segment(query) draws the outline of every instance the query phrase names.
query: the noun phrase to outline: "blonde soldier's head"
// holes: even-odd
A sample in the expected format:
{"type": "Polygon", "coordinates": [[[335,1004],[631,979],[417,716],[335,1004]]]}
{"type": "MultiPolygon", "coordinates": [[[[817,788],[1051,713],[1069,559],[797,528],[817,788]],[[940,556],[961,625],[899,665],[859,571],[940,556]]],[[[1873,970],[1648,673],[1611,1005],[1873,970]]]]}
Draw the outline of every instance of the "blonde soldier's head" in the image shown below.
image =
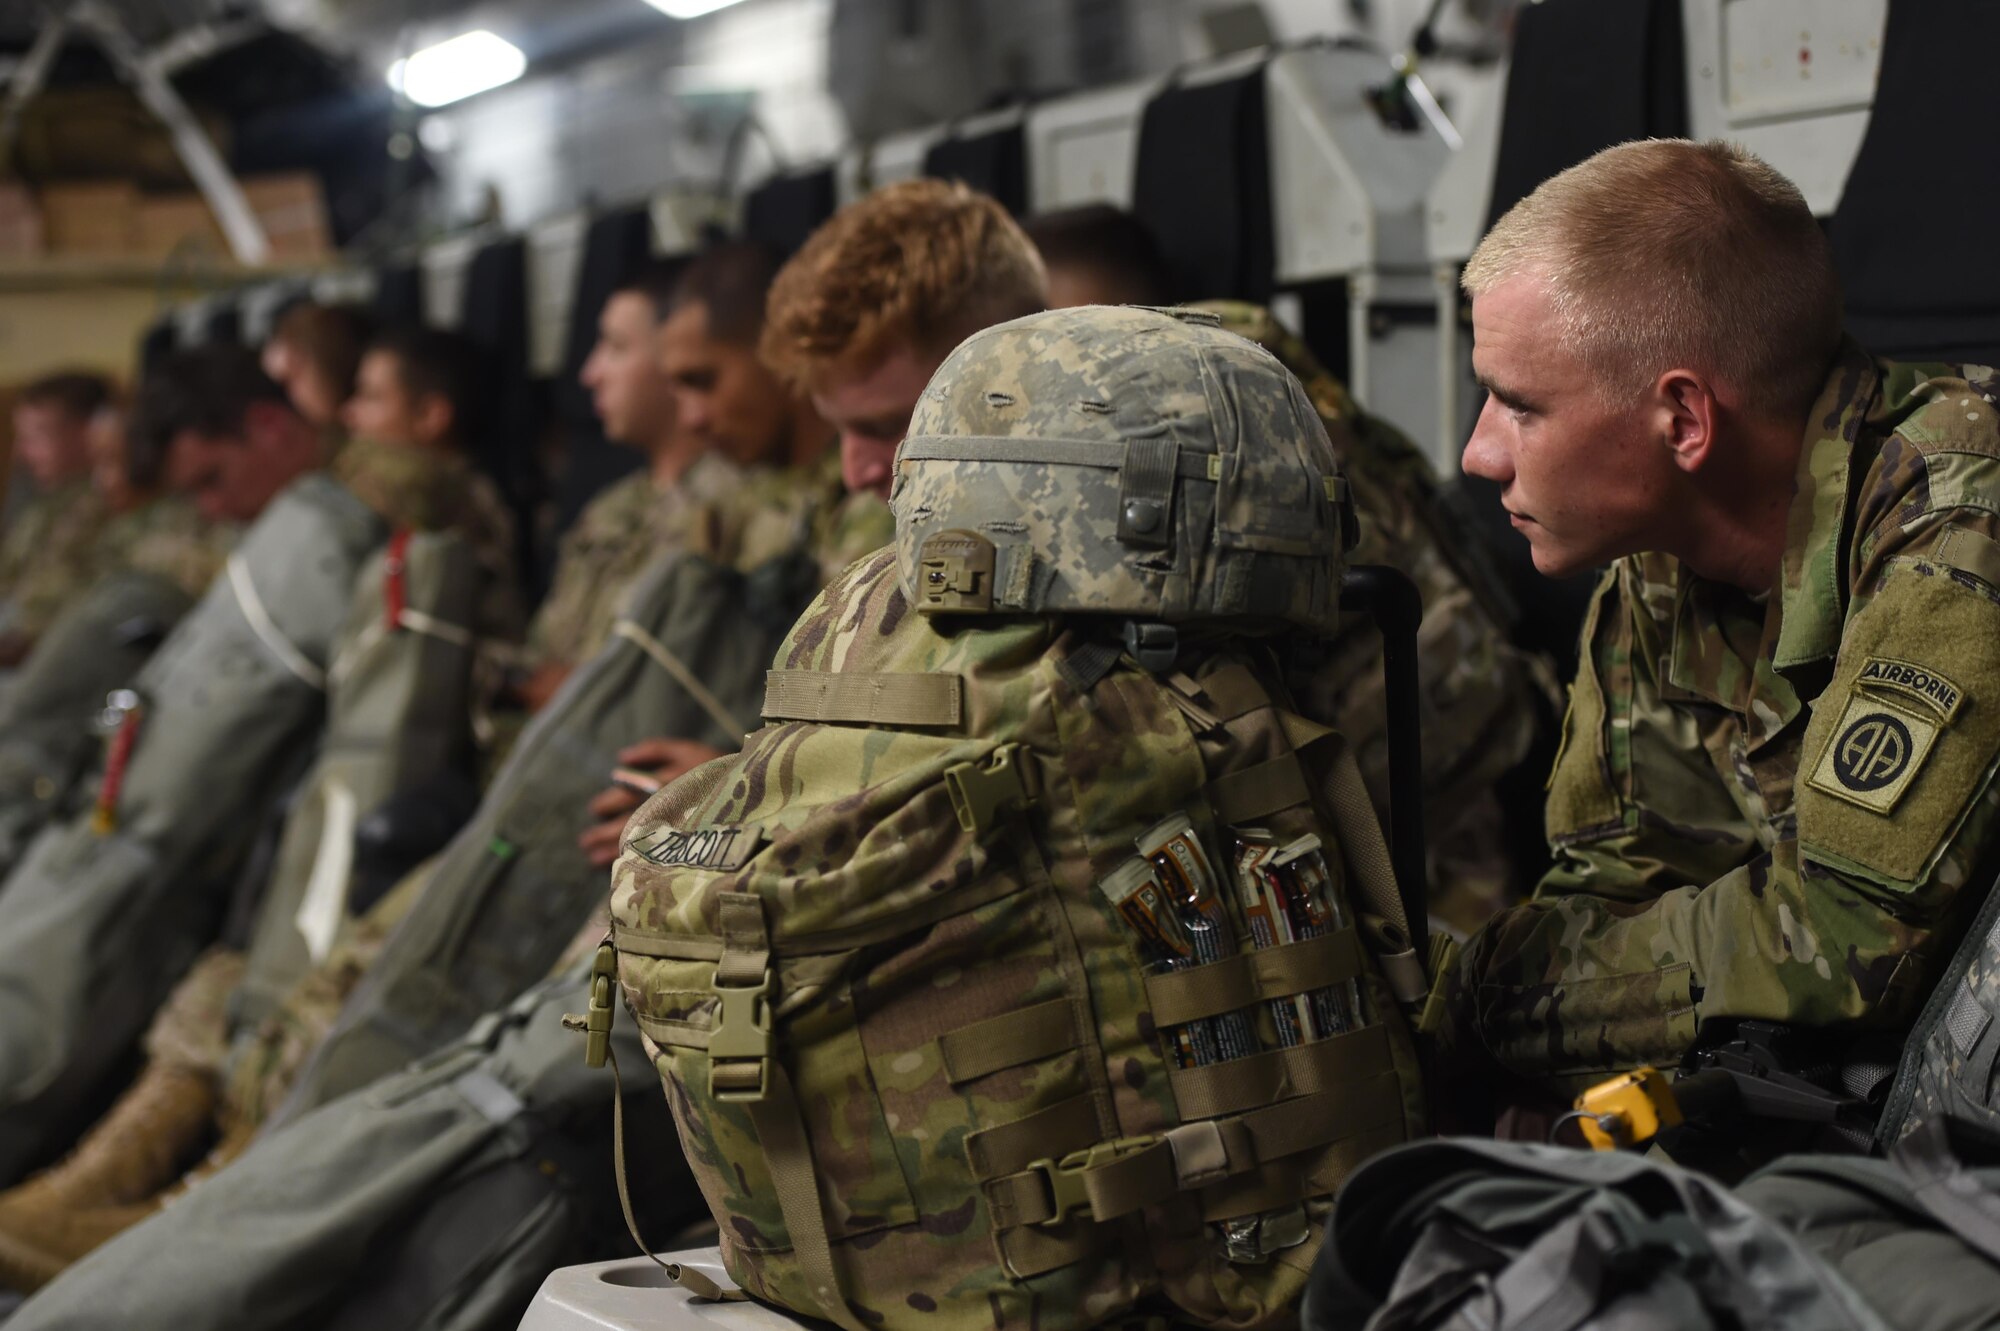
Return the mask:
{"type": "Polygon", "coordinates": [[[773,283],[761,348],[765,360],[783,379],[806,393],[839,436],[846,487],[888,495],[895,451],[929,377],[960,341],[988,326],[1040,311],[1047,302],[1047,276],[1034,246],[997,201],[962,184],[925,179],[889,185],[841,211],[812,235],[773,283]]]}
{"type": "Polygon", "coordinates": [[[1840,299],[1828,244],[1798,189],[1761,160],[1732,144],[1657,139],[1614,146],[1549,180],[1499,220],[1472,256],[1462,281],[1473,302],[1474,370],[1489,395],[1464,455],[1464,469],[1501,485],[1506,506],[1544,573],[1567,574],[1640,550],[1661,550],[1719,566],[1701,570],[1734,582],[1759,581],[1761,555],[1723,537],[1713,521],[1768,527],[1771,508],[1782,514],[1806,417],[1840,344],[1840,299]]]}

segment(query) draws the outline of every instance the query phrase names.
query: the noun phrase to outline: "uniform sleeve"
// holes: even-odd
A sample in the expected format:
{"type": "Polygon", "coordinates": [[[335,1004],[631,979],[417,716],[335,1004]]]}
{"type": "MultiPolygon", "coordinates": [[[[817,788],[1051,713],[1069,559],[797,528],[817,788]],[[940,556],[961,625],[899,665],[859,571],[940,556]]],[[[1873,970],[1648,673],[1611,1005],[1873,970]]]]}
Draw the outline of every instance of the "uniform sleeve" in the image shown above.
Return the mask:
{"type": "Polygon", "coordinates": [[[1703,1020],[1738,1016],[1808,1026],[1905,1018],[1921,995],[1932,936],[1951,918],[1950,904],[1995,840],[1994,756],[2000,752],[2000,591],[1966,567],[1978,552],[2000,576],[1991,512],[1960,509],[1924,514],[1865,549],[1831,681],[1815,703],[1801,744],[1792,818],[1767,849],[1753,842],[1703,751],[1697,709],[1665,707],[1620,592],[1609,585],[1597,597],[1589,652],[1551,789],[1550,830],[1563,859],[1535,901],[1500,918],[1468,948],[1458,976],[1460,1013],[1500,1062],[1528,1075],[1602,1072],[1678,1061],[1703,1020]],[[1606,752],[1586,754],[1593,733],[1606,752]]]}

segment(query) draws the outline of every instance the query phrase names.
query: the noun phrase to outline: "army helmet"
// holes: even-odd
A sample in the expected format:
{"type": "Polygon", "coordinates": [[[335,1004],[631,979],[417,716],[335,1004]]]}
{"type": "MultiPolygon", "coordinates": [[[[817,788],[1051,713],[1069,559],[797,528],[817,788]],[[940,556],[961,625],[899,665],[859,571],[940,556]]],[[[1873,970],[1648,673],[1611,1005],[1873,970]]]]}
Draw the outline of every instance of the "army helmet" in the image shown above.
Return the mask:
{"type": "Polygon", "coordinates": [[[1302,386],[1274,357],[1201,311],[1094,306],[1046,312],[987,328],[949,354],[921,396],[897,456],[893,495],[900,578],[911,604],[926,614],[1086,614],[1171,624],[1210,619],[1259,620],[1330,634],[1336,622],[1346,534],[1345,493],[1331,443],[1302,386]]]}

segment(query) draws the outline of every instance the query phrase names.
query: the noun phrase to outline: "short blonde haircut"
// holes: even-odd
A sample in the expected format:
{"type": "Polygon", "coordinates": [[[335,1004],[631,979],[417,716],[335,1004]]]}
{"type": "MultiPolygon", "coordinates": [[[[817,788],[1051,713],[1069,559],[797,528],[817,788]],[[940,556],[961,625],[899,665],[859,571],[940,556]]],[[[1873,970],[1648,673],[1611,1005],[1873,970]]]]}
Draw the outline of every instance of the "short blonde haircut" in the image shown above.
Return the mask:
{"type": "Polygon", "coordinates": [[[1461,284],[1474,297],[1518,276],[1545,281],[1556,309],[1560,337],[1597,373],[1599,389],[1609,401],[1642,392],[1669,368],[1684,367],[1710,375],[1741,393],[1747,410],[1782,419],[1805,414],[1822,385],[1840,341],[1841,302],[1829,244],[1797,187],[1759,158],[1732,143],[1667,140],[1633,142],[1609,148],[1545,182],[1500,218],[1472,255],[1461,284]]]}
{"type": "Polygon", "coordinates": [[[759,351],[767,365],[796,390],[816,391],[830,374],[868,367],[901,343],[941,358],[963,338],[989,325],[1040,311],[1046,304],[1047,278],[1036,248],[997,201],[960,183],[923,179],[888,185],[843,210],[818,229],[773,280],[759,351]]]}

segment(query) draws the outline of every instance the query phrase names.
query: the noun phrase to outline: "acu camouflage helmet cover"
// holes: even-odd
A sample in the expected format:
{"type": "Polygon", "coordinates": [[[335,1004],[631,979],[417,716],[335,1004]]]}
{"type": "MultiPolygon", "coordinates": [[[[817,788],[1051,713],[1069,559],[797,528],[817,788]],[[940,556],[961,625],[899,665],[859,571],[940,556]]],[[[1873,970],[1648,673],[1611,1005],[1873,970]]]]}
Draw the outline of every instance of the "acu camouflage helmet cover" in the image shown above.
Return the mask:
{"type": "Polygon", "coordinates": [[[1274,357],[1202,312],[1085,306],[1043,313],[989,328],[966,340],[943,362],[919,402],[898,455],[894,496],[900,573],[909,601],[926,614],[1092,614],[1135,621],[1267,620],[1331,634],[1337,620],[1341,570],[1351,525],[1334,451],[1305,391],[1274,357]]]}

